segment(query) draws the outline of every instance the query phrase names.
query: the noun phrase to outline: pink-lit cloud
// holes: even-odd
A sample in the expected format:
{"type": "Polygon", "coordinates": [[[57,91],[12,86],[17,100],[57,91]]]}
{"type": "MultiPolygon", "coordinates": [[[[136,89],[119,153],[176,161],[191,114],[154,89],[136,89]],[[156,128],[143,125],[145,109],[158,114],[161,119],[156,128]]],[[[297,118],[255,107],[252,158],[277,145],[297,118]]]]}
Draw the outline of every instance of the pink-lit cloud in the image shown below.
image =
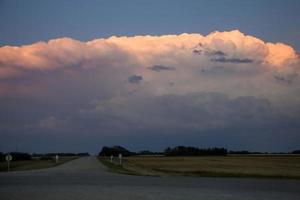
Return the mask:
{"type": "Polygon", "coordinates": [[[35,137],[39,135],[66,135],[68,143],[71,135],[84,135],[101,140],[112,137],[114,143],[117,135],[123,138],[132,135],[174,134],[183,136],[196,133],[198,138],[202,138],[201,134],[222,134],[230,139],[240,137],[260,138],[268,133],[271,139],[275,135],[299,138],[300,95],[300,68],[298,55],[291,46],[280,43],[272,43],[247,35],[236,30],[228,32],[214,32],[204,36],[200,34],[190,34],[151,36],[116,37],[102,38],[84,42],[68,38],[62,38],[21,46],[4,46],[0,48],[0,133],[18,135],[23,138],[26,133],[35,137]]]}
{"type": "Polygon", "coordinates": [[[229,32],[213,32],[206,36],[199,34],[187,34],[173,35],[151,36],[118,37],[114,36],[106,39],[96,39],[91,41],[83,42],[68,38],[62,38],[50,40],[47,42],[38,42],[30,45],[18,46],[4,46],[0,48],[0,77],[2,78],[22,75],[24,71],[43,70],[53,70],[70,67],[80,67],[84,68],[99,67],[106,65],[117,67],[122,67],[123,65],[148,66],[154,65],[158,63],[172,66],[177,65],[201,65],[207,62],[207,57],[196,57],[193,53],[194,50],[222,52],[230,59],[249,59],[279,68],[297,62],[298,57],[294,49],[290,46],[280,43],[276,44],[265,42],[255,37],[246,35],[236,30],[229,32]]]}
{"type": "MultiPolygon", "coordinates": [[[[258,38],[234,30],[229,32],[213,32],[205,36],[198,34],[183,34],[177,35],[117,37],[102,38],[84,42],[68,38],[62,38],[21,46],[6,46],[0,47],[0,95],[33,95],[37,96],[46,95],[76,95],[76,93],[86,93],[78,95],[88,97],[98,93],[107,98],[118,98],[128,94],[137,94],[142,96],[179,95],[195,92],[217,92],[226,94],[231,98],[243,96],[267,97],[275,102],[284,100],[299,104],[297,93],[299,89],[299,59],[297,54],[291,46],[285,44],[266,42],[258,38]]],[[[90,97],[96,99],[99,97],[90,97]]]]}

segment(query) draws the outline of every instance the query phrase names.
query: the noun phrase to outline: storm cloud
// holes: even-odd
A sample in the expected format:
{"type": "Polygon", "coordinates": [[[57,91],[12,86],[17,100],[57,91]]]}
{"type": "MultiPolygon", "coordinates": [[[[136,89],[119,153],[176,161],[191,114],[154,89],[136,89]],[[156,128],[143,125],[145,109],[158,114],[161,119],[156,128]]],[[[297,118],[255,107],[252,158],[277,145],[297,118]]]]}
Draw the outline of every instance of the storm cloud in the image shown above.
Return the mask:
{"type": "MultiPolygon", "coordinates": [[[[101,38],[84,42],[69,38],[59,38],[21,46],[0,46],[0,133],[7,146],[11,144],[9,140],[13,138],[19,140],[24,137],[28,140],[41,137],[58,137],[87,138],[113,142],[116,137],[131,140],[135,138],[171,138],[168,144],[172,145],[186,137],[189,142],[196,138],[212,142],[217,136],[223,139],[223,143],[228,145],[243,144],[250,148],[263,148],[270,138],[280,137],[270,148],[278,146],[283,149],[293,148],[300,137],[298,133],[300,129],[297,120],[300,116],[300,72],[298,55],[291,46],[280,43],[270,43],[235,30],[227,32],[213,32],[205,36],[196,33],[175,35],[118,37],[101,38]],[[247,136],[253,138],[253,142],[248,144],[247,136]]],[[[90,142],[95,142],[91,139],[86,140],[90,142]]]]}

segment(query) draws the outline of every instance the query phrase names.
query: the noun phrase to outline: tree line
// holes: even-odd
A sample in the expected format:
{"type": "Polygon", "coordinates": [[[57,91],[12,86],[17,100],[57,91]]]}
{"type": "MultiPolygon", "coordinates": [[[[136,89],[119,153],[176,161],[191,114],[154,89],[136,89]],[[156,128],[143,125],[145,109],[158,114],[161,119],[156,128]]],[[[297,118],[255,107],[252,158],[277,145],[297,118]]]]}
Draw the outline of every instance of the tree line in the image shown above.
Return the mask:
{"type": "MultiPolygon", "coordinates": [[[[101,150],[98,155],[101,156],[117,156],[122,153],[122,156],[145,155],[153,155],[174,156],[225,156],[229,154],[241,154],[245,155],[250,154],[268,154],[268,152],[259,152],[255,151],[255,152],[243,150],[241,151],[230,151],[225,148],[220,147],[206,148],[201,148],[189,146],[177,146],[172,148],[170,147],[166,148],[164,151],[160,152],[155,152],[147,150],[136,152],[131,151],[121,146],[111,146],[113,147],[104,146],[101,150]]],[[[276,154],[300,154],[300,150],[294,150],[296,151],[289,152],[285,152],[273,153],[276,154]]]]}
{"type": "Polygon", "coordinates": [[[210,148],[200,148],[187,146],[178,146],[173,148],[167,147],[169,148],[165,149],[164,154],[167,156],[226,156],[228,152],[227,149],[223,148],[216,148],[218,147],[210,148]]]}
{"type": "Polygon", "coordinates": [[[154,152],[147,150],[140,151],[138,152],[134,152],[130,151],[123,147],[119,146],[114,146],[110,147],[104,146],[98,155],[101,156],[117,156],[122,153],[122,156],[143,155],[155,155],[176,156],[190,156],[203,155],[207,155],[222,156],[227,155],[227,149],[223,148],[216,148],[218,147],[203,149],[205,148],[189,147],[183,146],[179,146],[172,148],[168,147],[162,152],[154,152]]]}
{"type": "MultiPolygon", "coordinates": [[[[57,155],[62,157],[75,156],[89,156],[89,153],[86,152],[82,153],[51,153],[39,154],[35,153],[31,154],[23,152],[9,152],[10,155],[12,156],[12,161],[18,161],[31,160],[34,158],[38,158],[42,160],[49,160],[53,159],[53,157],[57,155]]],[[[0,160],[1,162],[5,161],[5,156],[9,153],[7,153],[0,152],[0,160]]]]}

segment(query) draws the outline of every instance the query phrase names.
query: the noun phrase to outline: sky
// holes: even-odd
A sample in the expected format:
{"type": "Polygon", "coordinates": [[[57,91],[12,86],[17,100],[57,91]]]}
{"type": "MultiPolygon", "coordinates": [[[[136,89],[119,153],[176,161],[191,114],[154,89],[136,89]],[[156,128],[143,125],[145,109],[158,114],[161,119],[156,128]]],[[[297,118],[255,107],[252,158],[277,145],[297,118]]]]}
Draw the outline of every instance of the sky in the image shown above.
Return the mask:
{"type": "Polygon", "coordinates": [[[223,147],[234,150],[271,151],[291,151],[300,148],[300,63],[299,59],[300,43],[300,2],[296,0],[281,1],[277,0],[244,1],[236,0],[212,1],[72,1],[37,1],[0,0],[0,151],[55,152],[85,152],[98,153],[103,145],[122,145],[134,151],[149,149],[157,152],[169,146],[184,145],[203,147],[223,147]]]}

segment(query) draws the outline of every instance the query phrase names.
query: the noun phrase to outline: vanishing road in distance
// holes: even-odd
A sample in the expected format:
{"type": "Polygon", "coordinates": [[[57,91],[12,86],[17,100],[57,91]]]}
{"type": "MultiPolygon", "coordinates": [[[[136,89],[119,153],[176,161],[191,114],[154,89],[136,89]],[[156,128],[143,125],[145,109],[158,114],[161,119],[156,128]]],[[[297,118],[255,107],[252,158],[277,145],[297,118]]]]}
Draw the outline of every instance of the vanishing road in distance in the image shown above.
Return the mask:
{"type": "Polygon", "coordinates": [[[83,157],[53,168],[39,170],[18,172],[0,173],[0,199],[3,200],[42,200],[54,200],[58,199],[71,200],[101,199],[106,200],[115,199],[142,200],[146,199],[165,200],[170,199],[174,200],[178,199],[187,200],[208,200],[212,199],[233,200],[264,200],[268,199],[277,200],[300,200],[300,180],[266,179],[234,178],[213,178],[191,177],[153,177],[135,176],[116,174],[108,172],[107,168],[100,163],[96,157],[83,157]]]}

